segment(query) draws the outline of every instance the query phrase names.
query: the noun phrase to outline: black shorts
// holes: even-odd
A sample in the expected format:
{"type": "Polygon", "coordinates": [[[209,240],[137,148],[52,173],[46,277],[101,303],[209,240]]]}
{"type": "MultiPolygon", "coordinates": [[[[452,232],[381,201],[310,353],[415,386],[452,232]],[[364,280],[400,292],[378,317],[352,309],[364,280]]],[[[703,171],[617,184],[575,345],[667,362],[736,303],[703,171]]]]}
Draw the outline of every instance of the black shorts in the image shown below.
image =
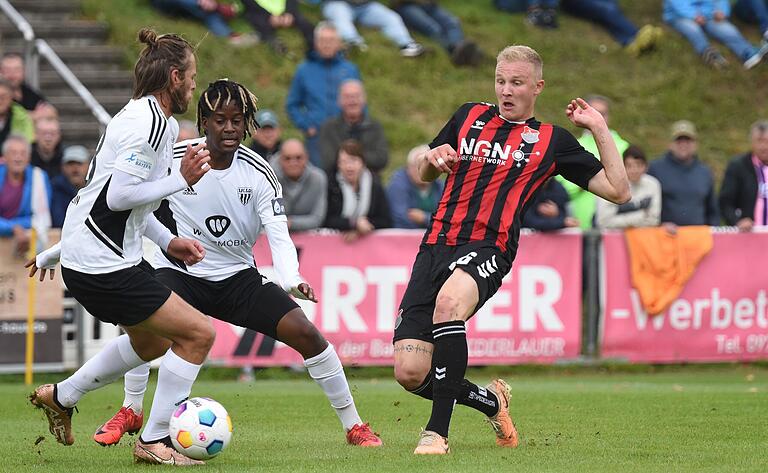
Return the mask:
{"type": "Polygon", "coordinates": [[[247,269],[221,281],[209,281],[169,268],[159,268],[155,273],[158,280],[167,286],[200,312],[226,322],[262,333],[276,339],[277,324],[287,313],[299,306],[285,291],[275,284],[267,280],[254,268],[247,269]]]}
{"type": "Polygon", "coordinates": [[[118,325],[132,326],[144,321],[160,308],[170,297],[171,291],[155,278],[153,267],[143,259],[138,265],[110,273],[96,274],[89,274],[62,267],[62,277],[70,293],[88,312],[101,321],[118,325]]]}
{"type": "Polygon", "coordinates": [[[479,300],[474,310],[473,315],[498,291],[503,278],[511,269],[511,261],[507,254],[487,242],[475,242],[459,246],[432,245],[422,244],[413,266],[411,276],[400,306],[392,342],[404,339],[416,339],[433,343],[432,334],[433,316],[437,294],[457,266],[468,273],[476,282],[479,293],[479,300]]]}

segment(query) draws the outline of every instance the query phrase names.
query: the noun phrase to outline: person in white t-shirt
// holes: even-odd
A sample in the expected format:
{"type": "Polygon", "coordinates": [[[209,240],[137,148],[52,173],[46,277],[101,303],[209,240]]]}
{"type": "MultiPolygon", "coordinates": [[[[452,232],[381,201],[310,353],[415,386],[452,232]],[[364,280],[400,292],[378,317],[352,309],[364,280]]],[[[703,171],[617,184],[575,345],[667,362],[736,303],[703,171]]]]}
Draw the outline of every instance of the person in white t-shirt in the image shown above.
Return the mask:
{"type": "Polygon", "coordinates": [[[192,45],[177,35],[157,35],[153,30],[141,29],[139,39],[145,46],[136,64],[133,98],[108,124],[88,171],[87,182],[68,206],[60,243],[27,263],[32,277],[40,268],[40,280],[61,260],[63,280],[71,293],[89,313],[102,321],[120,325],[127,334],[110,341],[105,348],[63,382],[39,386],[29,398],[33,405],[44,410],[48,418],[50,430],[61,444],[74,444],[71,422],[72,409],[84,394],[110,383],[132,369],[163,355],[151,413],[146,427],[135,444],[134,459],[140,463],[189,465],[202,463],[175,452],[170,443],[168,425],[175,405],[188,397],[201,365],[214,341],[215,333],[210,320],[155,278],[153,269],[142,257],[142,235],[146,235],[173,257],[192,265],[200,261],[206,253],[200,243],[192,239],[170,237],[153,214],[162,199],[195,184],[210,169],[208,152],[203,144],[186,148],[178,165],[172,167],[173,145],[178,134],[178,124],[172,115],[186,111],[195,88],[196,62],[192,45]]]}
{"type": "MultiPolygon", "coordinates": [[[[198,106],[198,129],[204,137],[177,144],[174,149],[174,170],[178,167],[185,149],[205,144],[211,155],[211,170],[196,184],[165,199],[155,214],[166,229],[165,239],[176,237],[199,239],[207,256],[193,267],[166,251],[155,252],[156,278],[203,313],[283,342],[301,354],[309,374],[322,388],[344,427],[348,444],[376,448],[383,443],[358,414],[340,361],[333,347],[307,318],[302,310],[288,294],[317,303],[314,291],[300,276],[297,252],[289,235],[281,187],[276,175],[266,160],[241,143],[249,135],[253,135],[257,128],[255,97],[243,85],[224,79],[213,83],[202,93],[198,106]],[[255,265],[251,247],[263,230],[267,235],[279,286],[263,277],[255,265]]],[[[141,429],[143,396],[149,376],[149,363],[126,373],[124,406],[94,434],[94,440],[101,445],[115,445],[124,434],[141,429]]]]}

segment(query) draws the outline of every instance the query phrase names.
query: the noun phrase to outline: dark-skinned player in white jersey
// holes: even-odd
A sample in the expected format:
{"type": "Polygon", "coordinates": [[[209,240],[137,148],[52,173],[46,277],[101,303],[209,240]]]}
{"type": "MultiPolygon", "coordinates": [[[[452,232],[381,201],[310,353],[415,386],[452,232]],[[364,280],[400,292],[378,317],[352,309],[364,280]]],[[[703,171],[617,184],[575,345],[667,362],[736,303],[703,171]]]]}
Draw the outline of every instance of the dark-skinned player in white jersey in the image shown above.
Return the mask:
{"type": "MultiPolygon", "coordinates": [[[[257,132],[255,97],[242,85],[230,80],[217,80],[202,93],[198,106],[198,128],[205,137],[178,143],[175,148],[174,167],[178,166],[184,148],[205,144],[211,156],[209,173],[193,186],[168,198],[154,214],[167,229],[165,240],[190,234],[200,241],[206,253],[205,259],[192,267],[162,251],[155,254],[156,277],[198,310],[213,317],[269,336],[286,344],[301,354],[310,376],[320,385],[343,425],[348,443],[366,447],[378,447],[383,443],[359,417],[340,361],[335,351],[289,295],[317,303],[313,290],[300,276],[296,250],[289,236],[280,185],[268,162],[240,143],[244,138],[257,132]],[[267,234],[279,285],[263,279],[254,263],[251,249],[262,228],[267,234]]],[[[149,363],[125,374],[125,399],[122,408],[94,433],[94,440],[101,445],[115,445],[124,434],[138,431],[142,425],[142,402],[149,375],[149,363]]]]}

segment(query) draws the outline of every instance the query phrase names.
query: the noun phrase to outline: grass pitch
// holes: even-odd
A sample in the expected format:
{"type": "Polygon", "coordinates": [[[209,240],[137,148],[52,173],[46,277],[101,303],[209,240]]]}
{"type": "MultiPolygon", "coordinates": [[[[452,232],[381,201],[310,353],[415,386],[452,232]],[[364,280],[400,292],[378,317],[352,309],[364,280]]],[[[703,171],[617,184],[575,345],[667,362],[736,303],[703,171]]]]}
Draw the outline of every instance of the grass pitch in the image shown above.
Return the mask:
{"type": "MultiPolygon", "coordinates": [[[[492,432],[479,413],[458,405],[452,421],[451,456],[418,458],[411,453],[430,412],[430,403],[405,393],[389,378],[363,379],[351,372],[350,381],[360,413],[385,440],[383,449],[363,449],[347,446],[338,421],[318,387],[310,379],[260,380],[248,384],[217,380],[201,380],[194,386],[192,394],[208,396],[220,401],[231,413],[235,430],[232,444],[221,456],[211,461],[199,471],[318,472],[387,472],[556,471],[579,472],[614,471],[628,472],[711,471],[768,471],[768,369],[753,366],[709,369],[666,369],[659,373],[571,373],[564,371],[541,373],[512,372],[505,374],[513,389],[512,412],[521,435],[521,446],[515,450],[496,447],[492,432]]],[[[68,448],[55,443],[41,414],[29,407],[25,395],[31,390],[19,383],[0,383],[3,404],[0,472],[110,472],[160,470],[156,467],[133,465],[131,455],[134,437],[125,437],[119,446],[103,449],[89,438],[95,429],[115,412],[122,400],[121,385],[115,384],[85,397],[79,404],[80,413],[74,416],[76,443],[68,448]]],[[[470,371],[470,379],[484,382],[495,374],[492,370],[470,371]]],[[[151,390],[156,376],[153,372],[151,390]]]]}

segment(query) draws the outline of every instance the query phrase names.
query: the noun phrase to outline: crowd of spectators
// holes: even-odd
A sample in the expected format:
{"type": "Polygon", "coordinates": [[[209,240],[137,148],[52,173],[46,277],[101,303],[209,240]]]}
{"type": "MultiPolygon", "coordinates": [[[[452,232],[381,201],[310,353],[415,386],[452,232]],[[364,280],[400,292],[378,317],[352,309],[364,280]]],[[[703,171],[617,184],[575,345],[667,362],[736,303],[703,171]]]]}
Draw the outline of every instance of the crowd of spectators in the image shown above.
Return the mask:
{"type": "MultiPolygon", "coordinates": [[[[183,14],[204,22],[214,35],[228,37],[233,44],[248,45],[260,38],[279,54],[287,51],[275,32],[281,28],[296,28],[303,35],[307,49],[306,58],[296,69],[285,104],[287,116],[303,137],[285,139],[277,111],[263,108],[256,117],[261,127],[248,145],[271,163],[282,186],[290,231],[324,228],[339,230],[349,242],[382,228],[425,229],[442,196],[443,182],[421,182],[417,165],[428,145],[417,145],[408,153],[404,166],[394,171],[385,185],[382,177],[391,157],[384,128],[369,108],[359,68],[346,57],[350,48],[365,52],[368,46],[354,24],[377,27],[400,48],[402,56],[414,57],[423,54],[425,48],[411,37],[406,26],[436,41],[457,65],[475,65],[485,56],[476,43],[465,38],[459,19],[434,0],[392,0],[386,3],[363,0],[316,0],[325,19],[315,26],[301,14],[298,1],[245,0],[236,4],[206,0],[152,0],[152,5],[170,14],[183,14]],[[226,22],[241,13],[257,32],[246,36],[234,33],[226,22]]],[[[642,147],[628,143],[617,130],[610,130],[623,158],[633,192],[630,203],[613,205],[558,177],[546,181],[537,197],[530,201],[522,225],[542,232],[572,227],[610,229],[662,225],[673,233],[679,225],[733,225],[743,232],[768,223],[768,121],[757,121],[749,131],[750,151],[734,158],[728,165],[718,197],[713,171],[698,157],[699,134],[693,122],[681,120],[671,124],[668,149],[656,159],[649,161],[642,147]]],[[[58,114],[41,93],[25,84],[23,59],[18,54],[5,54],[0,61],[0,236],[13,237],[19,253],[29,248],[31,228],[44,234],[49,227],[61,227],[68,204],[84,184],[91,152],[83,146],[64,146],[58,114]]],[[[748,69],[757,65],[768,51],[768,0],[738,0],[733,6],[733,15],[759,26],[763,39],[761,46],[748,43],[728,20],[731,13],[730,3],[723,0],[664,0],[663,20],[688,39],[707,63],[720,68],[728,61],[707,42],[710,35],[730,48],[748,69]]],[[[492,0],[498,9],[510,12],[526,12],[526,22],[538,27],[557,28],[559,11],[601,24],[633,56],[652,50],[661,38],[660,28],[652,25],[634,26],[614,0],[492,0]]],[[[610,99],[594,94],[586,99],[610,123],[610,99]]],[[[198,131],[193,122],[181,120],[179,140],[197,137],[198,131]]],[[[585,130],[578,143],[597,156],[597,147],[591,134],[585,130]]]]}

